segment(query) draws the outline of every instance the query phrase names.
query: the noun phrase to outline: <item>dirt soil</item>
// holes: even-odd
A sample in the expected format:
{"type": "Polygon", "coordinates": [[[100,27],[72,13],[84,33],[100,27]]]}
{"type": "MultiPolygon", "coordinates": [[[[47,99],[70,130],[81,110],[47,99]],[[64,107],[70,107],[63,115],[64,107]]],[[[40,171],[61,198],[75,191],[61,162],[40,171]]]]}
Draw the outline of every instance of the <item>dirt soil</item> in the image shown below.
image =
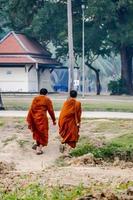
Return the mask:
{"type": "MultiPolygon", "coordinates": [[[[10,186],[18,182],[18,177],[21,177],[20,186],[30,181],[38,181],[43,184],[52,185],[70,185],[74,186],[82,183],[84,186],[97,185],[103,184],[110,188],[115,188],[118,184],[123,183],[128,183],[133,181],[133,169],[132,165],[129,167],[113,166],[101,164],[102,165],[83,165],[80,163],[77,165],[71,163],[71,165],[62,167],[58,167],[55,161],[62,155],[59,151],[59,147],[60,143],[58,135],[58,129],[50,123],[49,138],[49,142],[48,146],[44,150],[44,155],[36,155],[34,150],[31,148],[33,143],[32,136],[25,123],[22,118],[0,118],[0,150],[1,148],[0,157],[0,185],[9,189],[10,186]],[[27,175],[28,179],[23,179],[24,176],[27,175]]],[[[91,140],[95,142],[95,138],[97,137],[96,141],[100,146],[102,139],[101,141],[102,135],[99,136],[97,132],[92,134],[91,129],[93,125],[94,128],[94,123],[90,124],[86,119],[82,124],[81,133],[85,136],[89,136],[91,140]]],[[[120,133],[116,134],[108,133],[103,132],[103,136],[104,140],[118,136],[120,133]]],[[[106,124],[106,120],[104,120],[106,124]]]]}

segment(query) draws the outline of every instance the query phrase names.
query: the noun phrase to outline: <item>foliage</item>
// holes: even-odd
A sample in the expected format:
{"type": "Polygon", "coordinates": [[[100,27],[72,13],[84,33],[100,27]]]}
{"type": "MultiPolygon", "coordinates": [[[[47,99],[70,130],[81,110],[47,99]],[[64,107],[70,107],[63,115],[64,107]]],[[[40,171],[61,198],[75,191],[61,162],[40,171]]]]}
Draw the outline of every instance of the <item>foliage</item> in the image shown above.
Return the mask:
{"type": "Polygon", "coordinates": [[[94,149],[94,148],[91,144],[87,143],[80,145],[78,145],[76,149],[73,149],[70,153],[71,156],[75,156],[76,157],[81,156],[90,152],[92,153],[94,149]]]}
{"type": "Polygon", "coordinates": [[[9,23],[6,25],[10,28],[11,28],[16,31],[22,31],[24,28],[29,26],[30,25],[35,14],[37,14],[38,9],[42,7],[40,6],[43,6],[43,0],[32,0],[28,1],[24,0],[10,0],[4,1],[6,0],[1,0],[2,4],[2,13],[6,13],[8,18],[5,20],[9,23]]]}
{"type": "Polygon", "coordinates": [[[99,148],[92,145],[87,142],[83,144],[79,144],[77,148],[71,151],[70,154],[72,156],[76,156],[74,157],[85,155],[83,154],[92,153],[95,157],[99,158],[102,158],[108,160],[113,159],[117,156],[118,157],[122,160],[133,160],[132,154],[133,148],[132,141],[133,143],[133,138],[132,134],[128,134],[118,137],[118,138],[113,140],[105,145],[99,148]]]}
{"type": "Polygon", "coordinates": [[[25,187],[17,189],[16,191],[12,192],[5,193],[1,191],[0,194],[0,198],[3,200],[18,200],[16,199],[23,200],[59,200],[71,200],[79,197],[82,195],[84,195],[85,191],[82,185],[80,185],[76,187],[70,188],[56,187],[50,188],[44,187],[38,184],[32,184],[25,187]]]}
{"type": "MultiPolygon", "coordinates": [[[[22,0],[24,1],[16,0],[9,1],[4,2],[3,9],[3,13],[7,12],[8,20],[8,27],[9,27],[16,31],[23,32],[29,35],[29,36],[33,36],[37,38],[40,42],[45,43],[52,41],[57,48],[58,55],[60,56],[67,55],[68,48],[67,41],[67,8],[65,0],[59,1],[41,1],[34,0],[30,1],[22,0]]],[[[87,59],[92,59],[92,51],[94,55],[103,55],[108,52],[108,48],[105,47],[103,40],[105,40],[106,34],[107,34],[105,29],[100,29],[97,25],[92,22],[92,20],[88,20],[89,17],[87,5],[91,2],[85,1],[84,2],[86,6],[85,17],[85,54],[87,59]]],[[[82,3],[82,0],[77,1],[72,1],[73,5],[73,16],[74,44],[74,48],[75,56],[81,56],[82,52],[82,11],[81,7],[82,3]]]]}
{"type": "Polygon", "coordinates": [[[132,73],[132,67],[133,45],[133,36],[132,38],[133,32],[132,28],[133,24],[132,20],[133,14],[133,1],[129,0],[104,0],[100,1],[98,0],[94,1],[88,0],[89,5],[88,8],[88,16],[91,20],[92,24],[91,28],[96,27],[97,30],[103,30],[105,34],[100,47],[103,51],[104,49],[104,54],[110,53],[112,51],[115,53],[119,53],[121,56],[121,77],[123,81],[123,86],[124,88],[122,92],[126,90],[129,94],[133,94],[132,73]]]}
{"type": "Polygon", "coordinates": [[[110,45],[112,48],[116,48],[116,50],[120,50],[117,48],[119,48],[121,44],[126,44],[126,45],[131,43],[132,45],[133,40],[132,36],[133,32],[133,30],[131,30],[132,24],[131,20],[133,13],[132,14],[133,8],[133,1],[129,0],[115,0],[117,1],[111,0],[107,0],[97,1],[99,0],[94,1],[88,0],[89,5],[88,10],[89,13],[90,11],[90,14],[88,13],[91,17],[93,14],[93,19],[94,25],[96,25],[98,29],[105,29],[107,32],[105,39],[106,44],[110,45]]]}
{"type": "Polygon", "coordinates": [[[111,95],[115,95],[128,94],[128,91],[126,87],[125,89],[125,85],[123,80],[121,79],[117,79],[119,80],[113,81],[111,80],[108,85],[108,90],[111,91],[111,95]]]}

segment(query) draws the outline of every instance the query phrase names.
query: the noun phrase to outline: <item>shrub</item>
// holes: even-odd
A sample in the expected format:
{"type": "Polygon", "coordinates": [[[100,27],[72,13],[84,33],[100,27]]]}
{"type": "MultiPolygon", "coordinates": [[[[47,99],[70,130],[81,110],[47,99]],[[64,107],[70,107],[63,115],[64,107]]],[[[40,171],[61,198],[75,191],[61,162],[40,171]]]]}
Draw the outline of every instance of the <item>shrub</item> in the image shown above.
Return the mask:
{"type": "Polygon", "coordinates": [[[87,142],[83,144],[80,144],[76,147],[78,148],[73,149],[70,153],[71,156],[76,157],[81,156],[88,153],[92,153],[96,158],[101,158],[108,161],[109,160],[114,160],[115,157],[119,157],[120,160],[131,161],[133,161],[133,147],[130,143],[131,139],[129,141],[128,139],[126,140],[130,135],[123,136],[119,137],[111,142],[99,148],[87,143],[87,142]],[[127,143],[123,143],[123,140],[127,141],[125,142],[127,143]]]}
{"type": "Polygon", "coordinates": [[[126,88],[125,87],[125,81],[121,79],[117,79],[119,80],[113,81],[111,80],[108,85],[108,89],[111,93],[111,95],[115,95],[128,94],[128,92],[126,88]]]}

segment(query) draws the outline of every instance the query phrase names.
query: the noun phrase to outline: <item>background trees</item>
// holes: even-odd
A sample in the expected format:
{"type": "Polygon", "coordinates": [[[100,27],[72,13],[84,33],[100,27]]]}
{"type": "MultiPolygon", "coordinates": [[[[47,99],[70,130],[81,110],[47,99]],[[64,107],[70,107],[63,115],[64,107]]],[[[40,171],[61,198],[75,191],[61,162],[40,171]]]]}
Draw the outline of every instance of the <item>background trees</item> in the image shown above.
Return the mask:
{"type": "Polygon", "coordinates": [[[110,50],[116,53],[119,53],[121,57],[121,78],[123,82],[123,88],[124,86],[127,92],[127,93],[132,94],[133,92],[133,72],[132,68],[133,46],[133,20],[132,22],[133,14],[133,1],[131,0],[110,0],[92,1],[88,0],[89,7],[88,8],[88,14],[90,17],[93,16],[93,26],[97,26],[97,29],[102,29],[106,31],[106,33],[103,41],[105,45],[106,49],[108,47],[110,50]]]}
{"type": "MultiPolygon", "coordinates": [[[[82,53],[82,13],[81,6],[84,2],[86,8],[85,11],[85,55],[86,65],[91,68],[98,70],[93,64],[95,59],[100,56],[104,57],[109,56],[114,52],[114,54],[120,54],[121,62],[121,78],[125,92],[129,94],[133,94],[133,71],[132,67],[133,47],[133,4],[133,0],[97,0],[93,1],[89,0],[73,0],[73,10],[74,44],[74,49],[75,59],[77,60],[81,57],[82,53]]],[[[56,48],[56,55],[61,58],[67,58],[68,47],[67,42],[67,11],[66,0],[33,0],[29,1],[25,0],[0,0],[1,4],[0,8],[1,18],[0,26],[1,32],[0,36],[9,29],[15,30],[37,38],[41,43],[46,45],[51,42],[56,48]]]]}

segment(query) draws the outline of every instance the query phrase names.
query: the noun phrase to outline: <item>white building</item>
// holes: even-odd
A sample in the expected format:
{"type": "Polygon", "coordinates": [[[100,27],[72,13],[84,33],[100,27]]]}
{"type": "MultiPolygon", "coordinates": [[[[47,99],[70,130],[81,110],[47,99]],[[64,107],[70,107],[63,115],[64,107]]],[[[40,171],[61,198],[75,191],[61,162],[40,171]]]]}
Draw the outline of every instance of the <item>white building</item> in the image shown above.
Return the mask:
{"type": "Polygon", "coordinates": [[[4,92],[37,92],[41,89],[40,88],[44,87],[48,89],[48,91],[53,91],[51,77],[50,79],[50,74],[53,68],[54,69],[59,64],[57,61],[51,58],[51,53],[50,53],[41,46],[36,40],[29,38],[22,34],[16,34],[16,33],[12,31],[3,38],[0,42],[0,90],[4,92]]]}

